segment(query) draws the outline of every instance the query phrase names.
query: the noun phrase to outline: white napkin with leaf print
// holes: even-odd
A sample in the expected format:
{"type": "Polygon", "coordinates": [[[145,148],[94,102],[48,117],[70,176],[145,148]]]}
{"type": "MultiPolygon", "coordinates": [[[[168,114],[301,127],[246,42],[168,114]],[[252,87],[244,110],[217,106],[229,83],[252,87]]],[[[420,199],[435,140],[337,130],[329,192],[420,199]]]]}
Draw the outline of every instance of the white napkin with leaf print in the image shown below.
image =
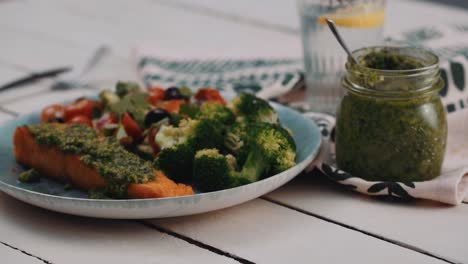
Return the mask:
{"type": "MultiPolygon", "coordinates": [[[[418,198],[432,200],[454,205],[459,204],[464,201],[468,203],[468,86],[468,25],[458,25],[450,27],[417,29],[392,39],[391,42],[421,46],[432,49],[441,56],[442,77],[447,84],[440,93],[448,114],[448,140],[442,175],[431,181],[406,183],[392,182],[371,182],[337,169],[334,165],[334,146],[329,137],[335,122],[334,117],[326,114],[309,112],[303,114],[316,122],[322,130],[324,141],[320,155],[308,169],[317,168],[330,179],[348,188],[367,195],[390,196],[406,199],[418,198]],[[453,39],[462,40],[454,42],[453,39]]],[[[234,95],[243,91],[252,92],[263,98],[273,98],[285,93],[296,87],[302,78],[302,59],[254,57],[235,58],[227,57],[199,57],[163,52],[155,47],[144,46],[136,49],[137,70],[145,87],[160,86],[166,88],[172,86],[187,86],[194,89],[205,87],[216,87],[226,95],[234,95]]],[[[291,106],[300,107],[302,102],[292,102],[291,106]]],[[[301,105],[307,105],[306,101],[301,105]]]]}
{"type": "Polygon", "coordinates": [[[237,58],[239,57],[215,57],[211,56],[207,57],[188,56],[184,54],[165,53],[159,50],[155,47],[147,46],[142,46],[135,51],[137,60],[137,70],[142,82],[145,87],[159,86],[165,88],[172,86],[182,87],[185,86],[195,90],[206,87],[211,87],[219,89],[226,96],[233,96],[243,91],[255,93],[262,98],[272,98],[285,93],[294,88],[302,78],[301,70],[302,66],[302,59],[283,58],[279,57],[275,58],[249,57],[237,58]]]}

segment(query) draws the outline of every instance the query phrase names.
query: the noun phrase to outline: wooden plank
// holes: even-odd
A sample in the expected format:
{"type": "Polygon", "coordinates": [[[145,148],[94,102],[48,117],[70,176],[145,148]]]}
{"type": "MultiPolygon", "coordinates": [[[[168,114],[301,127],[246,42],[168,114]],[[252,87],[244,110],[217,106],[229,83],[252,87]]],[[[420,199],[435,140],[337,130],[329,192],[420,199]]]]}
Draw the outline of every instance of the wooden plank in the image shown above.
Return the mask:
{"type": "Polygon", "coordinates": [[[36,264],[43,263],[42,261],[38,259],[33,256],[29,256],[24,253],[23,253],[18,249],[14,249],[0,242],[0,255],[3,263],[27,264],[36,264]]]}
{"type": "MultiPolygon", "coordinates": [[[[162,49],[174,51],[181,49],[188,53],[225,57],[227,53],[240,56],[265,55],[272,54],[289,57],[293,54],[300,56],[299,43],[297,39],[274,32],[270,32],[222,21],[201,15],[192,15],[180,10],[151,3],[153,8],[149,8],[145,5],[132,5],[125,1],[102,1],[88,5],[71,1],[49,1],[55,5],[45,5],[35,2],[14,2],[0,10],[0,28],[6,40],[0,52],[0,60],[10,61],[32,70],[42,70],[63,65],[72,65],[75,71],[60,78],[73,78],[97,46],[110,43],[113,53],[85,78],[100,88],[111,88],[119,80],[136,80],[137,76],[130,53],[131,48],[137,40],[155,44],[162,49]],[[179,22],[170,27],[148,27],[157,21],[169,21],[176,16],[179,22]],[[18,23],[31,17],[36,17],[35,23],[18,23]],[[192,44],[189,52],[186,43],[192,44]],[[115,23],[121,23],[120,27],[115,27],[115,23]],[[99,16],[94,16],[99,9],[99,16]],[[198,27],[199,31],[191,30],[198,27]],[[211,32],[222,32],[216,34],[211,32]],[[231,45],[234,41],[236,45],[231,45]]],[[[23,113],[42,107],[48,100],[40,101],[44,94],[48,92],[51,81],[43,82],[5,92],[0,95],[0,106],[9,103],[6,108],[23,113]],[[30,104],[26,105],[22,99],[32,96],[36,99],[30,104]],[[18,98],[22,102],[15,102],[18,98]]],[[[60,96],[56,102],[69,97],[54,93],[60,96]]]]}
{"type": "Polygon", "coordinates": [[[214,212],[188,217],[183,217],[149,221],[151,223],[211,245],[222,250],[241,256],[251,261],[259,263],[355,263],[359,262],[370,263],[444,263],[441,261],[424,255],[348,229],[321,220],[274,204],[263,200],[258,199],[242,205],[214,212]]]}
{"type": "MultiPolygon", "coordinates": [[[[25,76],[28,72],[23,70],[18,69],[11,65],[7,65],[0,62],[0,86],[6,83],[16,79],[19,77],[21,77],[25,76]]],[[[0,93],[0,98],[2,98],[4,93],[0,93]]]]}
{"type": "Polygon", "coordinates": [[[18,31],[14,28],[10,28],[2,27],[1,29],[4,36],[2,39],[2,49],[0,53],[0,60],[20,65],[32,71],[37,71],[55,67],[72,66],[74,62],[79,61],[87,55],[91,53],[91,49],[87,50],[83,48],[72,47],[70,43],[67,44],[56,41],[47,41],[27,32],[22,32],[18,31]]]}
{"type": "Polygon", "coordinates": [[[1,108],[0,110],[0,124],[6,121],[13,119],[14,117],[13,115],[5,113],[6,112],[2,112],[1,108]]]}
{"type": "MultiPolygon", "coordinates": [[[[3,106],[12,102],[26,98],[35,98],[35,96],[43,94],[49,92],[49,86],[44,84],[44,82],[38,82],[30,84],[16,87],[11,89],[0,92],[0,105],[3,106]]],[[[19,75],[20,78],[25,75],[19,75]]]]}
{"type": "Polygon", "coordinates": [[[410,203],[387,202],[344,190],[341,186],[336,186],[324,179],[316,179],[308,177],[301,177],[282,188],[268,195],[266,197],[298,209],[336,221],[397,242],[436,255],[454,262],[468,262],[468,253],[465,248],[468,243],[468,237],[464,231],[468,222],[468,205],[464,204],[456,207],[448,206],[433,202],[417,201],[410,203]]]}
{"type": "Polygon", "coordinates": [[[47,261],[54,263],[147,263],[238,263],[232,259],[218,255],[174,237],[146,227],[136,222],[104,220],[70,216],[56,213],[33,207],[13,199],[1,193],[0,198],[0,227],[1,239],[47,261]]]}
{"type": "MultiPolygon", "coordinates": [[[[107,0],[91,5],[85,5],[71,1],[67,1],[61,5],[66,5],[70,8],[79,9],[81,15],[92,16],[99,9],[99,17],[104,17],[110,27],[120,22],[119,34],[114,36],[118,43],[127,43],[131,46],[138,43],[154,43],[158,47],[175,51],[182,49],[199,50],[206,52],[217,50],[218,54],[225,55],[227,50],[238,52],[240,56],[244,53],[254,54],[249,49],[259,50],[266,49],[272,51],[279,49],[287,49],[291,44],[298,48],[300,47],[296,39],[278,33],[261,30],[229,21],[220,21],[219,19],[172,8],[162,5],[158,2],[149,1],[139,5],[120,0],[112,1],[107,0]],[[175,19],[177,20],[169,26],[161,26],[175,19]],[[125,37],[121,33],[125,31],[125,37]]],[[[274,52],[263,54],[275,54],[274,52]]]]}
{"type": "Polygon", "coordinates": [[[184,0],[154,0],[159,3],[176,8],[186,10],[192,13],[197,13],[209,16],[215,17],[221,20],[227,20],[248,26],[263,28],[263,29],[281,32],[288,34],[297,34],[299,31],[296,2],[295,1],[283,0],[275,1],[273,7],[271,1],[265,0],[243,0],[233,1],[223,0],[219,1],[213,0],[200,0],[196,1],[184,0]]]}
{"type": "MultiPolygon", "coordinates": [[[[50,89],[54,83],[59,81],[74,80],[87,84],[93,85],[97,90],[85,90],[91,94],[97,94],[98,90],[107,89],[113,89],[118,80],[127,80],[138,81],[138,79],[134,69],[129,61],[119,57],[114,54],[110,54],[95,68],[89,73],[81,77],[77,77],[77,72],[81,71],[79,68],[75,71],[61,75],[55,78],[49,78],[30,84],[4,91],[0,93],[0,106],[23,100],[34,99],[34,101],[38,95],[40,97],[52,92],[53,96],[61,93],[50,89]]],[[[9,79],[12,80],[19,77],[25,76],[25,74],[23,73],[9,79]]],[[[65,94],[69,93],[71,91],[65,91],[65,94]]],[[[60,99],[62,99],[62,95],[60,95],[60,99]]],[[[23,104],[24,102],[18,104],[23,104]]]]}
{"type": "MultiPolygon", "coordinates": [[[[49,1],[55,5],[45,5],[35,2],[15,2],[0,10],[0,29],[4,29],[5,38],[10,40],[0,52],[0,59],[13,61],[31,69],[43,69],[63,65],[72,65],[75,71],[70,74],[61,76],[64,78],[76,76],[82,65],[96,47],[104,43],[112,46],[113,54],[85,78],[100,87],[106,88],[112,87],[118,79],[133,80],[137,79],[130,55],[130,50],[137,40],[154,43],[163,50],[183,50],[188,53],[223,57],[227,54],[235,54],[239,56],[265,55],[272,54],[276,56],[301,56],[298,39],[275,32],[267,32],[231,22],[227,22],[201,15],[192,15],[180,10],[151,3],[153,8],[149,8],[145,5],[134,5],[124,1],[102,1],[88,5],[71,1],[49,1]],[[150,27],[156,20],[169,21],[176,16],[179,22],[170,27],[150,27]],[[18,23],[30,17],[37,17],[35,23],[18,23]],[[192,51],[188,51],[187,43],[191,44],[192,51]],[[116,28],[115,23],[122,23],[121,27],[116,28]],[[201,29],[193,31],[193,27],[201,29]],[[96,16],[97,9],[100,15],[96,16]]],[[[46,91],[51,82],[43,82],[13,91],[4,93],[0,97],[0,104],[14,100],[16,96],[22,98],[46,91]]],[[[17,107],[21,110],[21,103],[17,107]]]]}
{"type": "MultiPolygon", "coordinates": [[[[299,32],[300,26],[296,1],[284,0],[279,0],[274,2],[274,7],[272,7],[272,2],[267,0],[240,0],[236,1],[222,0],[200,0],[196,1],[186,0],[156,0],[161,3],[178,8],[188,9],[190,11],[229,20],[236,20],[240,23],[244,23],[253,26],[257,26],[269,30],[278,30],[287,33],[299,32]]],[[[437,25],[466,24],[466,12],[462,9],[439,4],[429,3],[422,1],[391,0],[393,1],[387,1],[386,20],[385,31],[386,35],[394,35],[407,30],[423,27],[429,27],[437,25]]]]}
{"type": "Polygon", "coordinates": [[[2,105],[3,108],[17,113],[22,114],[29,113],[33,111],[40,111],[44,107],[51,104],[56,103],[62,103],[68,101],[72,101],[78,98],[83,97],[88,97],[96,95],[97,90],[87,89],[72,89],[74,90],[42,92],[39,92],[33,96],[29,96],[22,98],[18,99],[11,103],[6,103],[2,105]]]}
{"type": "Polygon", "coordinates": [[[38,60],[27,51],[24,55],[21,53],[29,47],[34,46],[41,50],[40,57],[51,56],[53,61],[66,62],[75,62],[77,57],[82,57],[84,52],[79,50],[79,55],[73,54],[76,49],[71,43],[77,46],[96,47],[104,43],[112,46],[119,55],[128,56],[132,47],[139,43],[152,43],[164,50],[174,50],[187,49],[204,54],[212,52],[219,56],[226,56],[226,54],[267,56],[274,54],[284,54],[284,56],[301,56],[300,42],[296,37],[286,36],[277,32],[271,32],[249,27],[228,21],[224,21],[198,14],[193,15],[184,11],[160,5],[154,2],[149,2],[150,6],[144,5],[135,5],[126,1],[107,1],[94,2],[80,2],[58,1],[53,3],[60,3],[56,7],[34,2],[10,4],[8,9],[0,9],[0,28],[5,29],[6,38],[15,40],[16,46],[10,41],[5,47],[5,51],[0,52],[0,59],[4,58],[26,64],[33,59],[33,65],[44,65],[47,60],[38,60]],[[32,16],[39,18],[35,23],[17,23],[32,16]],[[171,27],[161,26],[177,17],[177,23],[172,23],[171,27]],[[40,42],[51,43],[50,47],[44,47],[40,42]]]}

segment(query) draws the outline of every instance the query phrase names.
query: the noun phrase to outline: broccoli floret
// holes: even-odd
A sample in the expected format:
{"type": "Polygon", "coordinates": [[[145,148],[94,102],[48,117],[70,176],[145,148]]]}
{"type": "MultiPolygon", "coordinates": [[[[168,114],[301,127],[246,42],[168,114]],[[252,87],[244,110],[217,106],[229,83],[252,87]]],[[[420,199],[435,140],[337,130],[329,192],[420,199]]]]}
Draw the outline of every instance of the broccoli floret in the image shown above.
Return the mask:
{"type": "Polygon", "coordinates": [[[182,119],[178,127],[167,125],[163,125],[155,136],[155,140],[161,150],[154,164],[156,168],[162,170],[167,176],[176,181],[187,180],[192,176],[193,160],[196,151],[205,148],[217,148],[222,146],[223,139],[222,130],[216,122],[205,120],[182,119]]]}
{"type": "Polygon", "coordinates": [[[195,116],[196,119],[205,119],[217,121],[223,124],[227,125],[231,124],[235,121],[235,117],[233,112],[228,108],[218,103],[212,102],[206,101],[208,102],[205,102],[201,105],[199,110],[195,116]]]}
{"type": "Polygon", "coordinates": [[[189,179],[192,173],[193,162],[193,158],[195,154],[194,149],[190,145],[186,143],[182,143],[177,145],[173,147],[162,149],[157,158],[154,162],[154,166],[165,173],[170,178],[177,182],[189,179]]]}
{"type": "Polygon", "coordinates": [[[194,182],[198,189],[202,191],[214,191],[229,188],[234,185],[234,180],[237,176],[235,165],[236,163],[235,158],[231,155],[221,155],[217,149],[203,149],[196,153],[193,166],[193,170],[194,182]]]}
{"type": "Polygon", "coordinates": [[[256,125],[256,128],[254,132],[253,145],[260,148],[262,154],[269,160],[270,168],[270,173],[274,174],[279,173],[294,166],[295,165],[296,151],[296,146],[294,140],[290,134],[286,129],[279,125],[273,124],[261,123],[256,125]]]}
{"type": "Polygon", "coordinates": [[[256,124],[249,124],[249,130],[241,130],[241,123],[237,127],[231,130],[231,133],[238,132],[242,133],[237,135],[231,134],[232,137],[237,136],[239,140],[231,141],[232,145],[238,151],[238,156],[244,155],[245,161],[244,162],[237,160],[237,164],[241,165],[242,169],[239,171],[235,170],[232,159],[233,156],[220,154],[218,150],[209,149],[198,151],[195,157],[193,176],[195,181],[195,185],[202,191],[214,191],[233,187],[257,181],[263,176],[275,174],[283,171],[295,165],[296,147],[294,141],[288,131],[277,124],[262,123],[256,124]]]}
{"type": "Polygon", "coordinates": [[[180,121],[178,127],[170,125],[162,125],[159,130],[155,137],[155,140],[159,147],[162,149],[170,148],[181,143],[185,143],[191,135],[193,135],[198,125],[198,121],[189,119],[185,119],[180,121]]]}
{"type": "Polygon", "coordinates": [[[242,121],[253,122],[263,122],[275,124],[279,122],[277,113],[274,110],[269,104],[268,102],[251,94],[242,93],[232,100],[230,107],[236,115],[238,119],[242,121]]]}
{"type": "Polygon", "coordinates": [[[197,124],[191,135],[189,139],[191,145],[194,147],[195,151],[205,148],[219,148],[223,146],[224,137],[223,132],[224,127],[218,122],[213,120],[202,119],[200,120],[192,120],[192,122],[197,122],[197,124]]]}
{"type": "Polygon", "coordinates": [[[270,161],[272,172],[277,173],[295,165],[295,154],[296,148],[295,143],[289,132],[284,128],[278,124],[260,123],[249,123],[237,122],[228,129],[225,138],[224,145],[228,150],[236,155],[239,164],[242,165],[246,160],[248,155],[252,150],[254,148],[259,148],[270,161]]]}
{"type": "Polygon", "coordinates": [[[116,85],[116,94],[121,98],[130,93],[140,91],[140,88],[138,84],[134,82],[129,81],[127,82],[119,81],[116,85]]]}
{"type": "MultiPolygon", "coordinates": [[[[230,154],[226,155],[221,155],[217,149],[203,149],[196,153],[193,167],[194,183],[198,189],[205,192],[221,190],[238,186],[254,182],[258,180],[264,168],[261,164],[257,162],[258,157],[252,157],[252,162],[248,164],[247,163],[241,171],[236,171],[237,163],[235,157],[230,154]]],[[[259,152],[256,152],[258,154],[252,153],[258,156],[259,152]]]]}

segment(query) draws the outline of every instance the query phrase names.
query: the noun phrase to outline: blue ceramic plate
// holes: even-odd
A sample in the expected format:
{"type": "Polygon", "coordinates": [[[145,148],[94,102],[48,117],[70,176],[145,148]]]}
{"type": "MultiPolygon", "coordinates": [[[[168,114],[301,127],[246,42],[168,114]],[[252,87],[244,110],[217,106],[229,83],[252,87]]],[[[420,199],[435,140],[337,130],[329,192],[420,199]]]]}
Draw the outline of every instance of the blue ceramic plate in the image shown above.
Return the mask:
{"type": "Polygon", "coordinates": [[[43,178],[37,183],[22,183],[17,180],[18,175],[26,169],[16,163],[13,155],[12,136],[16,127],[27,124],[34,124],[39,122],[39,113],[37,112],[19,117],[14,120],[0,125],[0,189],[9,195],[27,203],[55,211],[77,215],[104,218],[137,219],[148,218],[158,218],[188,215],[207,212],[239,204],[261,196],[281,186],[299,174],[314,158],[317,154],[321,143],[321,135],[316,125],[311,121],[292,109],[276,104],[272,104],[277,111],[282,124],[292,131],[297,147],[297,165],[281,173],[254,183],[226,190],[179,197],[146,199],[122,200],[102,200],[88,199],[86,193],[78,190],[66,190],[62,184],[43,178]]]}

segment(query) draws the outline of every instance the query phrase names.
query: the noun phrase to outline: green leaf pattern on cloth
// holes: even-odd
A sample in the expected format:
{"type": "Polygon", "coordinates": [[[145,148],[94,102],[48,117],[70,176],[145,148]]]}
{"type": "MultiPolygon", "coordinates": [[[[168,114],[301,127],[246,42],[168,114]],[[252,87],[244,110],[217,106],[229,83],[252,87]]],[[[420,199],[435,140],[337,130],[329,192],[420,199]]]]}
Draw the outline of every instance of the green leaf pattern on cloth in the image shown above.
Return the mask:
{"type": "Polygon", "coordinates": [[[269,89],[274,89],[273,93],[267,94],[279,95],[289,91],[301,78],[302,61],[297,59],[267,59],[259,58],[247,60],[224,59],[210,60],[182,60],[153,57],[147,57],[140,58],[138,65],[145,86],[159,86],[165,88],[172,86],[186,86],[195,89],[206,87],[213,87],[223,91],[225,95],[233,95],[243,92],[259,93],[266,87],[269,89]]]}

